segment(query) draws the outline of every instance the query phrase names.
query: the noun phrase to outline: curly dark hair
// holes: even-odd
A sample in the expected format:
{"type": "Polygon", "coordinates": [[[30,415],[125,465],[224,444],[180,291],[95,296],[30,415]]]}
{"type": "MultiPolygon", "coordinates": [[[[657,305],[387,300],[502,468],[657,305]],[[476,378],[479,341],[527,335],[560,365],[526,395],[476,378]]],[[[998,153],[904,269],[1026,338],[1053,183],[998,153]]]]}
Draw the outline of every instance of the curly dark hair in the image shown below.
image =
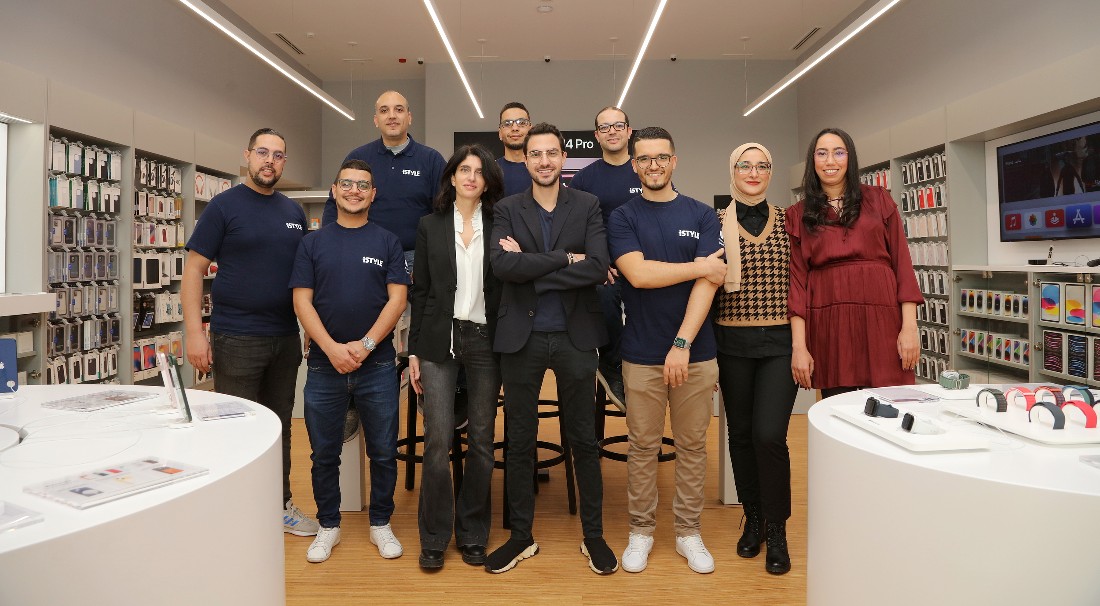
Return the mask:
{"type": "Polygon", "coordinates": [[[803,223],[809,230],[814,230],[824,225],[838,224],[848,228],[855,224],[860,215],[862,199],[858,175],[859,167],[855,145],[850,135],[839,128],[825,128],[812,138],[806,153],[804,176],[802,182],[804,208],[802,218],[803,223]],[[833,134],[842,140],[847,150],[848,157],[843,198],[842,212],[838,220],[834,221],[827,217],[828,197],[824,191],[816,171],[814,158],[818,140],[826,134],[833,134]]]}
{"type": "Polygon", "coordinates": [[[451,177],[455,175],[459,166],[467,157],[474,156],[480,159],[482,164],[482,174],[487,188],[480,198],[484,210],[490,213],[494,204],[502,197],[504,189],[503,174],[501,169],[488,150],[477,144],[460,146],[454,153],[445,166],[441,179],[441,188],[433,203],[433,211],[440,213],[447,212],[452,209],[456,198],[456,188],[451,182],[451,177]]]}

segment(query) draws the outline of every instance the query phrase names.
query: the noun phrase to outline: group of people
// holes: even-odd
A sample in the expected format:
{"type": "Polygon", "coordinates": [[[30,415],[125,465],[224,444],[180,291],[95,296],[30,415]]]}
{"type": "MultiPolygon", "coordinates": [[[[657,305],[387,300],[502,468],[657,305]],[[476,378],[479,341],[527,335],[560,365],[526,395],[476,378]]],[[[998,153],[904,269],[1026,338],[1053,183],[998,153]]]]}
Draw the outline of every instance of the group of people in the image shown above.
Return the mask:
{"type": "Polygon", "coordinates": [[[710,573],[716,566],[701,537],[711,404],[716,382],[723,393],[735,480],[746,518],[736,552],[751,559],[766,545],[765,570],[776,575],[791,570],[784,526],[791,513],[790,460],[785,436],[798,385],[832,394],[864,387],[912,383],[918,351],[915,309],[920,296],[896,206],[884,189],[859,185],[856,152],[848,134],[828,128],[810,143],[801,201],[785,211],[766,201],[773,163],[769,150],[758,142],[740,145],[730,157],[731,207],[718,211],[672,187],[678,160],[672,135],[660,126],[634,130],[621,107],[605,107],[593,121],[603,156],[562,184],[566,144],[554,124],[533,122],[523,103],[507,103],[500,113],[501,159],[477,145],[459,147],[449,160],[407,135],[413,117],[405,97],[389,90],[376,101],[374,121],[382,137],[351,152],[335,176],[321,229],[306,235],[303,209],[274,189],[287,160],[286,140],[271,128],[255,132],[244,155],[249,169],[243,183],[212,199],[190,237],[183,286],[187,357],[198,370],[215,369],[215,390],[260,402],[277,413],[283,424],[283,530],[314,539],[306,553],[309,562],[324,562],[341,539],[339,465],[349,405],[361,424],[370,466],[370,538],[384,558],[400,557],[404,549],[390,528],[396,486],[399,383],[391,334],[411,299],[408,374],[424,415],[424,462],[419,498],[420,567],[440,569],[453,538],[464,562],[501,574],[540,552],[532,532],[539,394],[548,368],[556,377],[562,436],[571,448],[580,496],[581,551],[596,574],[613,574],[621,565],[603,534],[603,484],[595,427],[597,380],[626,415],[628,434],[627,490],[630,530],[620,562],[627,572],[643,572],[655,540],[658,458],[667,414],[676,446],[674,516],[675,548],[695,573],[710,573]],[[305,421],[311,444],[316,522],[294,505],[289,487],[290,418],[302,348],[297,325],[306,335],[305,421]],[[511,528],[509,539],[489,552],[494,429],[501,386],[508,423],[505,480],[511,528]],[[209,342],[201,329],[202,274],[215,258],[219,264],[209,342]],[[467,420],[463,480],[456,494],[450,474],[451,447],[458,414],[467,420]]]}

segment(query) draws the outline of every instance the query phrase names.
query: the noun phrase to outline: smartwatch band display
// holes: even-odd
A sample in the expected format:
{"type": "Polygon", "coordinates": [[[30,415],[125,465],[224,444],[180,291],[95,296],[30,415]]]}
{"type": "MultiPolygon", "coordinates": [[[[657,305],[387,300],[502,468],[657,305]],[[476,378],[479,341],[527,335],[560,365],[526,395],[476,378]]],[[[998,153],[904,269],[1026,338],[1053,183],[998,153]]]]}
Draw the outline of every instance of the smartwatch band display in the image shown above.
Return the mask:
{"type": "Polygon", "coordinates": [[[938,382],[941,387],[952,390],[968,388],[970,383],[970,375],[952,370],[947,370],[939,374],[938,382]]]}
{"type": "Polygon", "coordinates": [[[988,392],[995,402],[995,411],[999,413],[1007,412],[1008,404],[1005,394],[999,390],[994,388],[983,388],[976,396],[976,405],[981,407],[983,398],[981,397],[988,392]]]}
{"type": "Polygon", "coordinates": [[[1084,401],[1088,406],[1093,407],[1097,404],[1094,395],[1090,389],[1085,386],[1079,385],[1068,385],[1063,388],[1063,394],[1067,399],[1076,398],[1084,401]]]}
{"type": "Polygon", "coordinates": [[[1035,405],[1028,414],[1028,418],[1029,422],[1032,422],[1032,415],[1035,409],[1044,409],[1049,411],[1053,417],[1053,424],[1052,429],[1056,430],[1060,430],[1064,429],[1065,423],[1065,416],[1063,412],[1058,406],[1050,402],[1040,401],[1035,403],[1035,405]]]}
{"type": "Polygon", "coordinates": [[[1085,418],[1085,428],[1095,428],[1097,425],[1097,414],[1095,410],[1085,402],[1079,399],[1069,399],[1060,408],[1071,407],[1075,407],[1083,413],[1085,418]]]}
{"type": "Polygon", "coordinates": [[[1006,399],[1014,403],[1017,403],[1019,398],[1023,398],[1025,411],[1030,411],[1036,401],[1035,393],[1030,390],[1029,388],[1021,386],[1011,387],[1005,394],[1006,399]]]}
{"type": "Polygon", "coordinates": [[[905,413],[902,418],[901,427],[904,431],[915,434],[932,435],[941,434],[946,431],[931,421],[923,418],[919,418],[910,413],[905,413]]]}
{"type": "Polygon", "coordinates": [[[865,415],[872,417],[895,418],[899,417],[899,411],[891,405],[880,402],[877,398],[869,397],[866,402],[864,412],[865,415]]]}
{"type": "Polygon", "coordinates": [[[1048,393],[1052,395],[1054,399],[1054,403],[1057,407],[1061,407],[1065,403],[1065,398],[1062,390],[1060,387],[1049,385],[1045,385],[1035,389],[1035,399],[1038,401],[1044,393],[1048,393]]]}

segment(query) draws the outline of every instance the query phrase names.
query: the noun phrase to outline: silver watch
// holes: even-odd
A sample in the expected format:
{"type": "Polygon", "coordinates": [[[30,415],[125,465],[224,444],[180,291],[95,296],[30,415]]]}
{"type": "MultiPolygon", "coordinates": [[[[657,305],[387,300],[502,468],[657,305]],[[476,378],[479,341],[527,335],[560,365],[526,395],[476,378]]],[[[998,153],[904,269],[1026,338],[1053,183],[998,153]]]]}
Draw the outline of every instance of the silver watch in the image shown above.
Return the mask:
{"type": "Polygon", "coordinates": [[[373,352],[377,345],[375,341],[369,336],[366,336],[361,339],[361,343],[365,350],[369,352],[373,352]]]}

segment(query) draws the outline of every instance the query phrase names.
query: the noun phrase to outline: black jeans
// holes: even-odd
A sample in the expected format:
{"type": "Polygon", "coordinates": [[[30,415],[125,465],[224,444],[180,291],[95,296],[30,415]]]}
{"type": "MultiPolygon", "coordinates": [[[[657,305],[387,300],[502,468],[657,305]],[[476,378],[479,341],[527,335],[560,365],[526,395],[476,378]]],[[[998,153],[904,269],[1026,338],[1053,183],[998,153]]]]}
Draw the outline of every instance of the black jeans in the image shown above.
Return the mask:
{"type": "Polygon", "coordinates": [[[719,382],[723,396],[729,441],[729,449],[737,492],[742,503],[760,505],[765,519],[769,521],[784,521],[791,516],[790,459],[786,437],[797,389],[791,374],[791,355],[752,358],[719,354],[717,358],[719,369],[719,382]]]}
{"type": "Polygon", "coordinates": [[[512,538],[522,540],[531,539],[534,513],[534,493],[532,480],[535,468],[538,425],[538,401],[546,370],[551,368],[556,375],[562,437],[570,444],[580,499],[580,514],[584,538],[599,538],[603,536],[602,519],[602,477],[594,426],[595,376],[598,360],[596,350],[583,351],[574,347],[566,332],[541,332],[535,331],[520,352],[502,355],[501,366],[505,394],[506,426],[508,440],[506,472],[512,538]]]}
{"type": "Polygon", "coordinates": [[[606,284],[597,286],[597,291],[607,327],[609,339],[608,344],[599,349],[599,370],[607,380],[622,382],[621,340],[623,331],[623,310],[622,306],[621,281],[617,280],[614,284],[606,284]]]}
{"type": "Polygon", "coordinates": [[[213,353],[214,388],[216,392],[243,398],[261,404],[274,412],[278,417],[282,426],[283,484],[283,503],[291,499],[290,482],[291,417],[294,405],[298,369],[302,360],[300,335],[276,336],[242,336],[211,333],[211,345],[213,353]]]}
{"type": "Polygon", "coordinates": [[[491,522],[491,480],[494,467],[493,447],[497,401],[501,385],[500,369],[493,352],[486,325],[456,320],[453,324],[453,343],[454,359],[439,363],[421,359],[422,405],[424,420],[424,461],[419,500],[418,522],[422,549],[446,550],[453,531],[458,545],[475,545],[486,546],[491,522]],[[464,463],[461,490],[455,503],[450,465],[450,451],[456,421],[454,405],[457,379],[461,369],[465,369],[468,391],[467,450],[464,463]]]}

